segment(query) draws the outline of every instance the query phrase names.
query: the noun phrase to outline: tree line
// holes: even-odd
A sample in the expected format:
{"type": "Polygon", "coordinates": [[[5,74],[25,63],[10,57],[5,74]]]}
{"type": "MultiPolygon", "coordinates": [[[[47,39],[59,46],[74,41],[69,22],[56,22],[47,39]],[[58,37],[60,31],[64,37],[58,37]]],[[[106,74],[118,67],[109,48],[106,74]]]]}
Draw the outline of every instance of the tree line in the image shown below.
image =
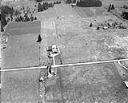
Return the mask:
{"type": "Polygon", "coordinates": [[[59,1],[57,1],[53,3],[44,2],[42,3],[44,4],[38,3],[38,12],[40,12],[48,9],[49,8],[54,6],[54,4],[60,4],[62,2],[59,1]]]}
{"type": "MultiPolygon", "coordinates": [[[[94,7],[92,6],[97,7],[98,7],[102,6],[102,2],[99,0],[82,0],[77,2],[77,6],[82,7],[94,7]]],[[[66,0],[66,3],[75,3],[77,1],[75,0],[66,0]]]]}

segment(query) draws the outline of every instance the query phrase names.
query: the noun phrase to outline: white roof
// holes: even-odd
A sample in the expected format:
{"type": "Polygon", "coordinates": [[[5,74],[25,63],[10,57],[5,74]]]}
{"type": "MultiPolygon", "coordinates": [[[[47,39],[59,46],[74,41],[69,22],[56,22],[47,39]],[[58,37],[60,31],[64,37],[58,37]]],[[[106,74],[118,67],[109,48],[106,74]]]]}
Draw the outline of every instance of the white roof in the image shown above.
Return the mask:
{"type": "Polygon", "coordinates": [[[124,81],[125,84],[128,88],[128,81],[124,81]]]}

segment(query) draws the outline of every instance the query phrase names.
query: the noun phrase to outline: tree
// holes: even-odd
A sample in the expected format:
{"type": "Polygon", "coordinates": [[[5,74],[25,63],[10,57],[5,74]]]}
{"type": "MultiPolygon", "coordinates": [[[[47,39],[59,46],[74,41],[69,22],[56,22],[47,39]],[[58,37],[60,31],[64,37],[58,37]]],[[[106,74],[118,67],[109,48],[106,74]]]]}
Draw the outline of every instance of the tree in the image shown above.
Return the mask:
{"type": "Polygon", "coordinates": [[[1,16],[1,31],[3,32],[5,30],[3,29],[5,25],[7,25],[6,17],[3,13],[1,16]]]}
{"type": "Polygon", "coordinates": [[[16,16],[20,14],[21,13],[17,10],[15,10],[14,15],[16,15],[16,16]]]}
{"type": "Polygon", "coordinates": [[[39,33],[38,38],[36,42],[40,43],[42,40],[41,35],[39,33]]]}
{"type": "Polygon", "coordinates": [[[3,33],[4,29],[3,29],[6,24],[7,26],[6,16],[9,15],[13,15],[14,10],[13,7],[10,7],[6,5],[7,6],[1,6],[1,30],[3,33]]]}
{"type": "Polygon", "coordinates": [[[0,22],[1,20],[1,13],[0,15],[0,22]]]}
{"type": "Polygon", "coordinates": [[[114,4],[112,4],[111,9],[111,10],[115,9],[114,4]]]}
{"type": "Polygon", "coordinates": [[[67,0],[66,3],[72,3],[72,0],[67,0]]]}
{"type": "Polygon", "coordinates": [[[44,0],[34,0],[37,2],[42,2],[44,0]]]}
{"type": "Polygon", "coordinates": [[[10,7],[6,5],[7,6],[2,6],[1,9],[1,16],[3,14],[7,15],[11,14],[9,15],[13,15],[14,10],[13,7],[10,7]]]}
{"type": "Polygon", "coordinates": [[[42,11],[42,7],[41,3],[38,3],[38,12],[42,11]]]}
{"type": "Polygon", "coordinates": [[[122,13],[122,17],[127,20],[128,20],[128,12],[124,11],[122,13]]]}
{"type": "Polygon", "coordinates": [[[128,9],[128,6],[126,5],[123,6],[124,9],[128,9]]]}
{"type": "Polygon", "coordinates": [[[110,12],[111,8],[111,3],[108,8],[108,12],[110,12]]]}

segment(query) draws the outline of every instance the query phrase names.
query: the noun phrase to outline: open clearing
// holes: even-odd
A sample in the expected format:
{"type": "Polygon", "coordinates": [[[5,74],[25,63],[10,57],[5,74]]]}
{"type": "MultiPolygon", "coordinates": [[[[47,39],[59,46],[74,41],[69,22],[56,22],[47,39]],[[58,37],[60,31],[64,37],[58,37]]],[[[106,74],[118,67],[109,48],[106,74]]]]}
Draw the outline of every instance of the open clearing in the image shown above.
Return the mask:
{"type": "MultiPolygon", "coordinates": [[[[91,12],[87,12],[87,14],[83,14],[84,12],[79,8],[73,8],[69,5],[62,4],[60,5],[56,5],[53,9],[49,9],[46,13],[40,13],[41,25],[41,30],[38,29],[33,29],[33,26],[29,26],[30,28],[29,30],[23,26],[23,31],[19,31],[19,27],[16,31],[12,29],[8,32],[13,35],[9,36],[8,47],[2,51],[3,61],[2,67],[17,67],[33,66],[39,64],[39,55],[41,55],[41,62],[44,62],[45,51],[46,47],[53,44],[57,44],[61,51],[62,60],[63,64],[68,63],[82,62],[102,60],[109,60],[119,58],[128,58],[128,39],[127,30],[121,30],[117,29],[104,31],[97,31],[95,27],[99,23],[111,18],[119,20],[116,17],[109,14],[106,17],[106,12],[98,7],[99,11],[98,10],[95,14],[96,8],[88,8],[91,12]],[[41,47],[41,54],[39,54],[39,46],[36,42],[38,34],[41,31],[42,40],[41,47]],[[93,28],[88,27],[91,21],[94,25],[95,24],[93,28]],[[103,11],[103,16],[98,12],[103,11]],[[95,18],[97,12],[99,13],[95,18]],[[21,33],[23,35],[17,35],[21,33]]],[[[125,88],[114,64],[112,63],[104,63],[106,64],[101,64],[80,66],[74,67],[58,68],[58,77],[47,81],[45,98],[46,103],[128,103],[128,92],[125,88]]],[[[2,99],[3,97],[2,103],[38,103],[39,94],[38,90],[38,86],[39,70],[31,70],[33,71],[10,72],[2,74],[2,99]]],[[[15,26],[11,28],[15,28],[15,26]]]]}
{"type": "Polygon", "coordinates": [[[16,35],[25,34],[38,33],[40,32],[40,24],[41,26],[40,21],[33,21],[35,22],[30,23],[32,22],[27,22],[13,23],[9,23],[8,27],[7,27],[6,31],[12,35],[16,35]]]}
{"type": "MultiPolygon", "coordinates": [[[[19,24],[14,24],[10,25],[10,27],[11,29],[11,26],[14,26],[14,29],[17,29],[18,32],[15,31],[15,30],[9,29],[8,32],[10,33],[9,35],[8,44],[7,48],[2,50],[2,68],[8,68],[23,67],[39,65],[39,44],[36,42],[39,34],[40,32],[40,26],[38,22],[38,25],[32,24],[30,26],[30,24],[26,26],[21,24],[19,28],[18,27],[19,24]],[[22,29],[20,33],[19,30],[20,29],[23,28],[23,31],[22,29]],[[39,28],[38,29],[33,26],[34,25],[39,28]],[[30,28],[30,31],[27,29],[30,28]],[[28,34],[23,34],[23,33],[27,33],[28,34]]],[[[2,73],[2,103],[37,103],[38,101],[38,86],[39,70],[33,70],[31,71],[24,71],[10,72],[2,73]]]]}
{"type": "MultiPolygon", "coordinates": [[[[67,63],[80,62],[90,61],[105,60],[109,60],[119,58],[123,58],[123,57],[127,58],[127,46],[128,42],[127,35],[127,31],[121,30],[98,31],[95,30],[95,26],[92,28],[89,27],[90,22],[93,22],[95,25],[99,23],[109,19],[111,18],[119,20],[116,17],[111,15],[105,16],[104,10],[100,9],[104,15],[101,16],[101,14],[95,18],[95,10],[92,9],[94,8],[90,8],[92,12],[93,15],[86,13],[83,17],[76,12],[68,5],[60,5],[62,6],[57,5],[55,8],[57,17],[60,17],[55,21],[56,25],[56,32],[52,29],[45,22],[46,27],[45,32],[45,36],[47,41],[47,45],[57,44],[60,48],[62,53],[62,60],[63,64],[67,63]],[[96,19],[97,22],[95,24],[94,21],[96,19]]],[[[53,79],[53,78],[46,83],[46,96],[45,94],[46,103],[114,103],[127,103],[128,101],[127,97],[128,95],[124,85],[120,77],[114,64],[112,63],[107,63],[105,64],[89,65],[77,67],[59,68],[58,69],[58,77],[57,79],[53,79]]],[[[50,16],[49,16],[48,21],[49,21],[54,18],[50,16]]],[[[50,15],[51,14],[47,14],[47,16],[50,15]]]]}
{"type": "Polygon", "coordinates": [[[80,8],[75,8],[78,13],[73,10],[72,8],[68,8],[68,6],[65,11],[65,12],[69,15],[64,16],[64,10],[63,8],[63,12],[61,12],[61,7],[59,8],[58,6],[58,12],[60,19],[57,20],[56,24],[57,32],[58,44],[66,48],[62,49],[62,54],[63,62],[65,63],[82,62],[91,61],[104,60],[108,60],[120,58],[127,58],[128,56],[128,41],[127,30],[112,29],[108,30],[103,30],[97,31],[95,26],[110,19],[120,21],[118,22],[122,22],[120,20],[111,14],[107,14],[106,11],[104,12],[103,13],[104,9],[103,10],[98,8],[87,8],[91,11],[89,12],[88,12],[80,10],[80,8]],[[94,26],[91,28],[90,29],[89,25],[91,22],[94,26]],[[99,13],[97,13],[99,10],[103,12],[101,14],[99,13]],[[69,13],[66,12],[67,10],[67,8],[72,10],[68,11],[69,13]],[[79,16],[78,14],[83,14],[79,16]],[[63,14],[59,14],[59,12],[61,13],[63,14]]]}
{"type": "Polygon", "coordinates": [[[128,93],[127,89],[126,91],[125,88],[125,86],[120,78],[120,77],[114,64],[112,63],[106,63],[104,64],[90,65],[74,67],[60,68],[58,68],[59,78],[58,78],[55,80],[50,80],[48,81],[52,83],[47,83],[46,92],[46,103],[127,103],[128,101],[128,97],[127,99],[128,93]],[[55,82],[52,81],[57,81],[55,82]]]}

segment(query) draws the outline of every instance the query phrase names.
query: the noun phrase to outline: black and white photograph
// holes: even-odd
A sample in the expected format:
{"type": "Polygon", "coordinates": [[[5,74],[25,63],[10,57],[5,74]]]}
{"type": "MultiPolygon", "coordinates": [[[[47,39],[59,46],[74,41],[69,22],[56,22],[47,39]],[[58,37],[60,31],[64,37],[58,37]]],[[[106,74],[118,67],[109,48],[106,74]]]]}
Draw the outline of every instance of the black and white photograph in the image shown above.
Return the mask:
{"type": "Polygon", "coordinates": [[[1,28],[0,37],[0,103],[128,103],[128,0],[0,0],[0,30],[1,28]]]}

